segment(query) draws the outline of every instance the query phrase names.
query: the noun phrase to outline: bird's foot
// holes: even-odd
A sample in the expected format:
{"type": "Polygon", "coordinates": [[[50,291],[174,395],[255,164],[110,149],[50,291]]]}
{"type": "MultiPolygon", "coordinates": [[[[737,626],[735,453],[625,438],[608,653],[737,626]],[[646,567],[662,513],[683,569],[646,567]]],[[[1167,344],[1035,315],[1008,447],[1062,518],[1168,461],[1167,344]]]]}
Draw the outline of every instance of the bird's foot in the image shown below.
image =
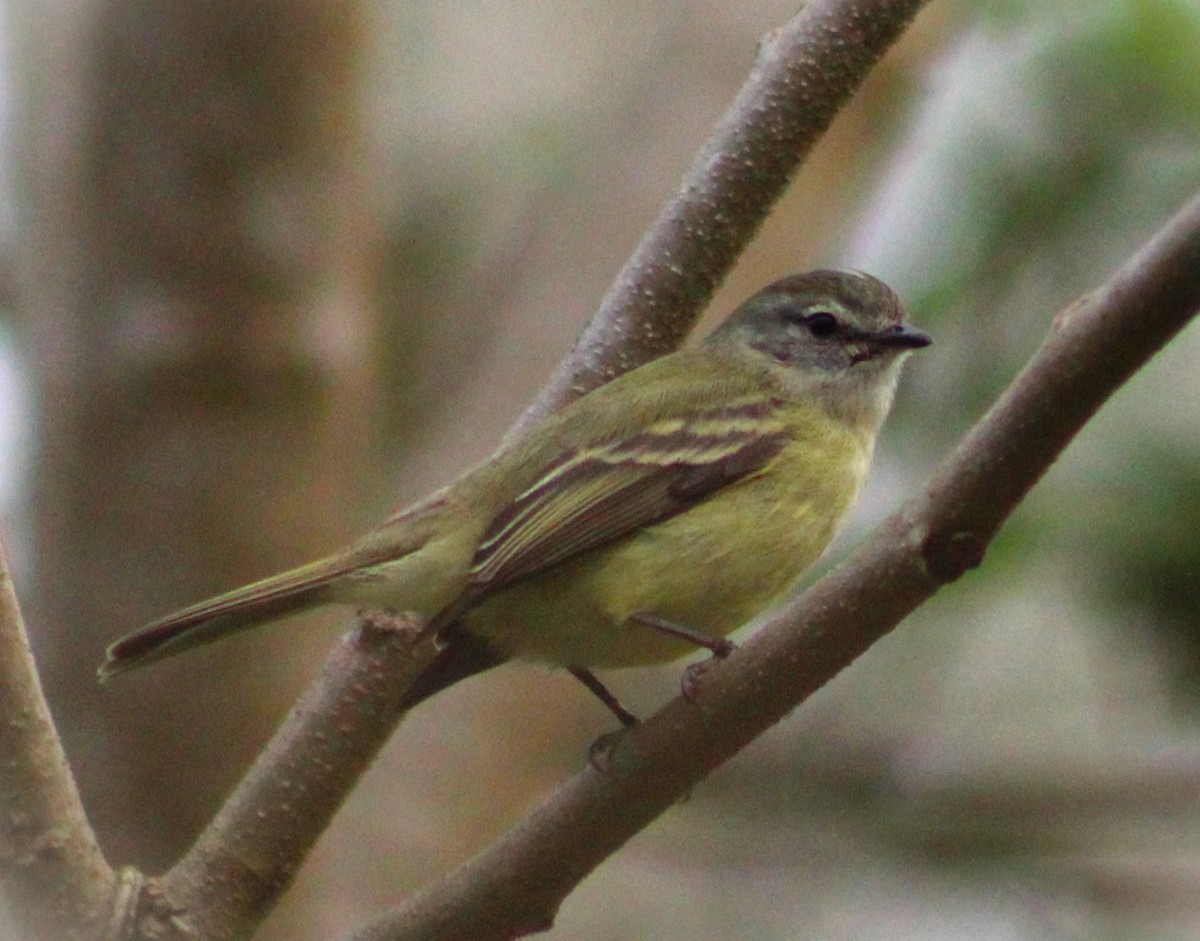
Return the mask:
{"type": "Polygon", "coordinates": [[[636,719],[634,725],[624,725],[618,729],[599,736],[590,746],[588,752],[589,765],[598,773],[604,775],[608,774],[612,766],[612,757],[619,744],[636,724],[636,719]]]}
{"type": "Polygon", "coordinates": [[[704,675],[720,662],[727,658],[737,648],[734,643],[725,639],[721,639],[719,648],[713,650],[713,655],[709,659],[694,663],[685,668],[680,683],[681,693],[685,699],[694,704],[698,702],[704,675]]]}

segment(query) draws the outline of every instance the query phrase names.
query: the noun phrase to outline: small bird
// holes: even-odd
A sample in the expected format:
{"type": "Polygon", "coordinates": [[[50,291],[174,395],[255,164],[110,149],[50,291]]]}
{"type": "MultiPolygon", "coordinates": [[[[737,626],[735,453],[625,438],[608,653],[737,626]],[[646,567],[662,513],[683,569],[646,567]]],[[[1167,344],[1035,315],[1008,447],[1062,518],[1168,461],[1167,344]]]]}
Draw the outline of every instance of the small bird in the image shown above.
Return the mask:
{"type": "Polygon", "coordinates": [[[111,644],[99,673],[102,680],[304,609],[334,603],[416,613],[443,642],[437,657],[403,697],[409,707],[459,680],[515,658],[567,667],[627,725],[636,721],[591,672],[674,660],[698,645],[721,657],[733,647],[724,637],[787,593],[827,546],[862,486],[907,353],[932,343],[928,335],[908,325],[900,301],[883,282],[860,272],[823,270],[781,278],[747,300],[701,343],[634,369],[566,407],[525,437],[334,555],[187,607],[111,644]]]}

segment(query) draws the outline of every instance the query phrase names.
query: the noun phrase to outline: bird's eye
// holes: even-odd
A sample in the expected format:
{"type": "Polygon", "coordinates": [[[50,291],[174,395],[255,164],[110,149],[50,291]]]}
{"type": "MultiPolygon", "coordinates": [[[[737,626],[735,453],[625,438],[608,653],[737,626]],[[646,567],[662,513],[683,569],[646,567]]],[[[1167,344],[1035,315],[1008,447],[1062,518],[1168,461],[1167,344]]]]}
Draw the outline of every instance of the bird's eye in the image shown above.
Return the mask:
{"type": "Polygon", "coordinates": [[[827,338],[833,335],[839,327],[837,318],[831,313],[821,311],[809,315],[804,318],[804,322],[812,335],[819,339],[827,338]]]}

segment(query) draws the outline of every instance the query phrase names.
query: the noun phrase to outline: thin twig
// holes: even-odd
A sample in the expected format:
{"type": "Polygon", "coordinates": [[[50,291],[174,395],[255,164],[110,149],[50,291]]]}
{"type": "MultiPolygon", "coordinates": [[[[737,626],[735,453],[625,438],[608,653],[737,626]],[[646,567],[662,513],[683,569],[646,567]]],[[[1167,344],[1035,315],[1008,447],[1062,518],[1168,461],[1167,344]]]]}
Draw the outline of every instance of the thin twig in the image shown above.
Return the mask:
{"type": "Polygon", "coordinates": [[[395,941],[511,938],[549,927],[560,903],[578,882],[714,769],[797,707],[936,591],[982,561],[984,551],[1000,525],[1104,401],[1194,317],[1200,307],[1200,199],[1195,198],[1105,284],[1058,316],[1052,333],[1019,376],[923,490],[834,572],[765,620],[759,632],[717,668],[705,674],[698,704],[679,697],[617,744],[603,774],[586,769],[499,840],[446,878],[352,935],[353,941],[395,941]]]}
{"type": "Polygon", "coordinates": [[[96,938],[106,920],[118,880],[103,857],[80,802],[79,795],[42,692],[2,547],[0,547],[0,753],[3,757],[3,770],[0,774],[0,884],[10,917],[26,939],[96,938]]]}

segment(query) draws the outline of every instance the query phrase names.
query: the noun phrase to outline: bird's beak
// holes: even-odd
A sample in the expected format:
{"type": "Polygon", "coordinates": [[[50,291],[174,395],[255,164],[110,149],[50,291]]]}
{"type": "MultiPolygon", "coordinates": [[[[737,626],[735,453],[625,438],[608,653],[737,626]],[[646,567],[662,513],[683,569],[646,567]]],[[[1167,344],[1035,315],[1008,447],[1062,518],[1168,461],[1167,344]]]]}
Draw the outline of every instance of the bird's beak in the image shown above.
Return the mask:
{"type": "Polygon", "coordinates": [[[894,349],[919,349],[930,345],[934,341],[927,333],[905,324],[897,324],[871,335],[868,340],[870,346],[877,349],[889,348],[894,349]]]}

